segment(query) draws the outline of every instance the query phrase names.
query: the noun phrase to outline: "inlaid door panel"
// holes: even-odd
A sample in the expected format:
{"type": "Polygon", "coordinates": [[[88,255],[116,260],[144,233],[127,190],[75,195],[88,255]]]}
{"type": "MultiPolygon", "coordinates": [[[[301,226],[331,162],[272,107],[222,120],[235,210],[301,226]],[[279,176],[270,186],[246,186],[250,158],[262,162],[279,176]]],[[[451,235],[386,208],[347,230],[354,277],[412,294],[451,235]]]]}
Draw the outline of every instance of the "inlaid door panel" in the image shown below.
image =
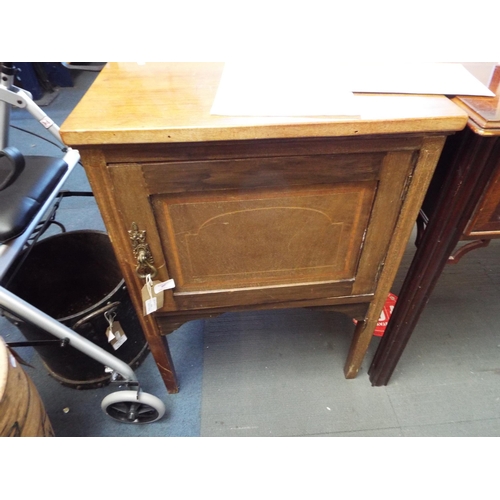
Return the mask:
{"type": "Polygon", "coordinates": [[[255,191],[245,193],[196,196],[191,195],[155,197],[156,212],[166,235],[166,253],[170,272],[183,291],[212,290],[226,288],[238,288],[288,284],[350,280],[354,278],[364,232],[370,214],[376,182],[370,182],[335,185],[331,187],[294,189],[287,192],[255,191]]]}

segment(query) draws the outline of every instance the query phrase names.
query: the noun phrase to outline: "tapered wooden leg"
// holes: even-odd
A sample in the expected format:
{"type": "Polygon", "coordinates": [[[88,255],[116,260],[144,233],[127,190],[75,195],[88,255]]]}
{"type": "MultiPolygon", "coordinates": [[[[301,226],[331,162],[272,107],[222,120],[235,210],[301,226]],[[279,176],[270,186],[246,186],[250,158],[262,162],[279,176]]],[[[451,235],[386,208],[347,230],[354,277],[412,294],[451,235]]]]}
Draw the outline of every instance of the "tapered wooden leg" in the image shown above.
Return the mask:
{"type": "Polygon", "coordinates": [[[143,328],[143,332],[159,371],[167,390],[169,394],[178,393],[179,389],[175,372],[174,365],[172,360],[168,343],[167,337],[162,335],[156,320],[149,315],[145,317],[141,316],[140,318],[143,328]]]}
{"type": "Polygon", "coordinates": [[[344,374],[347,379],[352,379],[356,377],[367,350],[372,337],[376,322],[364,320],[366,321],[359,321],[356,325],[354,334],[344,368],[344,374]]]}
{"type": "Polygon", "coordinates": [[[169,394],[179,393],[179,389],[176,375],[168,344],[167,338],[159,335],[149,336],[145,333],[145,334],[149,347],[154,359],[163,381],[169,394]]]}
{"type": "Polygon", "coordinates": [[[179,392],[179,389],[177,379],[168,344],[167,338],[162,336],[157,336],[153,342],[148,340],[149,346],[167,390],[171,394],[179,392]]]}

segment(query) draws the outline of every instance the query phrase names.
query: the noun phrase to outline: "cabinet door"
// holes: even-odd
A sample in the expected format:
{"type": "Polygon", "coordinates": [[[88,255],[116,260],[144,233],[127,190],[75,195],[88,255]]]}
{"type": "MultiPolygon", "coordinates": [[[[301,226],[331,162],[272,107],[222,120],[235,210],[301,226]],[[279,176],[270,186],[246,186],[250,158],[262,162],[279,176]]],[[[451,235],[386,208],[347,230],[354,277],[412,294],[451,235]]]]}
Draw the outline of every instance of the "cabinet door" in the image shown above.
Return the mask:
{"type": "MultiPolygon", "coordinates": [[[[184,310],[322,299],[328,297],[370,296],[374,290],[378,273],[397,219],[407,177],[412,167],[413,152],[392,153],[377,151],[345,154],[319,154],[233,159],[157,162],[136,165],[141,171],[162,249],[168,276],[174,279],[173,302],[168,302],[163,310],[184,310]]],[[[114,165],[112,176],[119,177],[128,168],[114,165]]]]}
{"type": "Polygon", "coordinates": [[[159,196],[154,199],[155,211],[164,242],[170,273],[178,284],[178,300],[182,307],[205,304],[212,299],[218,303],[221,299],[227,305],[236,305],[242,300],[246,303],[291,300],[297,292],[301,298],[314,298],[325,294],[350,295],[359,259],[363,236],[372,206],[375,182],[280,190],[257,190],[231,193],[175,196],[159,196]]]}

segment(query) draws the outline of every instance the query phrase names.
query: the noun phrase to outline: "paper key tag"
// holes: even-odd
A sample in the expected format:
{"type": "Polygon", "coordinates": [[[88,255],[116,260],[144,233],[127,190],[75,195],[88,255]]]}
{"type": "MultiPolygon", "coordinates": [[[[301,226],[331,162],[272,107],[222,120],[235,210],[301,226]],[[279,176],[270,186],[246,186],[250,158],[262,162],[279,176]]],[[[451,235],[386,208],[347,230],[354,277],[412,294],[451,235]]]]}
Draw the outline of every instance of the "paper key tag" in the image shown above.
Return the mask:
{"type": "Polygon", "coordinates": [[[175,283],[174,279],[170,279],[164,282],[154,282],[152,283],[156,283],[153,288],[155,293],[158,293],[163,291],[169,289],[175,288],[175,283]]]}
{"type": "Polygon", "coordinates": [[[144,306],[143,311],[144,315],[148,315],[154,312],[158,309],[157,301],[157,297],[153,297],[153,298],[148,299],[144,302],[144,306]]]}
{"type": "Polygon", "coordinates": [[[163,307],[164,299],[162,290],[158,291],[155,290],[155,286],[162,283],[159,281],[152,281],[149,274],[146,279],[146,283],[141,290],[141,294],[143,302],[143,313],[145,316],[163,307]]]}
{"type": "Polygon", "coordinates": [[[108,328],[107,333],[108,340],[115,351],[124,344],[127,338],[119,322],[115,320],[112,325],[108,328]]]}

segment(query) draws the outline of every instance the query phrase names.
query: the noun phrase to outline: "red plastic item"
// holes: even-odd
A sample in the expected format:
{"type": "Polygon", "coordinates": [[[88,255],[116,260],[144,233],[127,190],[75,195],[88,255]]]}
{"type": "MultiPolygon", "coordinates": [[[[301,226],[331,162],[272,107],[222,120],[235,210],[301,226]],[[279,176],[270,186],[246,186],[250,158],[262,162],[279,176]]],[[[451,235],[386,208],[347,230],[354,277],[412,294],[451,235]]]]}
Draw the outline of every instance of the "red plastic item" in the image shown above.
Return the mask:
{"type": "MultiPolygon", "coordinates": [[[[395,305],[397,301],[397,296],[391,293],[389,293],[386,301],[382,310],[378,321],[373,334],[380,337],[384,334],[386,327],[394,309],[395,305]]],[[[357,321],[353,320],[356,325],[357,321]]]]}

